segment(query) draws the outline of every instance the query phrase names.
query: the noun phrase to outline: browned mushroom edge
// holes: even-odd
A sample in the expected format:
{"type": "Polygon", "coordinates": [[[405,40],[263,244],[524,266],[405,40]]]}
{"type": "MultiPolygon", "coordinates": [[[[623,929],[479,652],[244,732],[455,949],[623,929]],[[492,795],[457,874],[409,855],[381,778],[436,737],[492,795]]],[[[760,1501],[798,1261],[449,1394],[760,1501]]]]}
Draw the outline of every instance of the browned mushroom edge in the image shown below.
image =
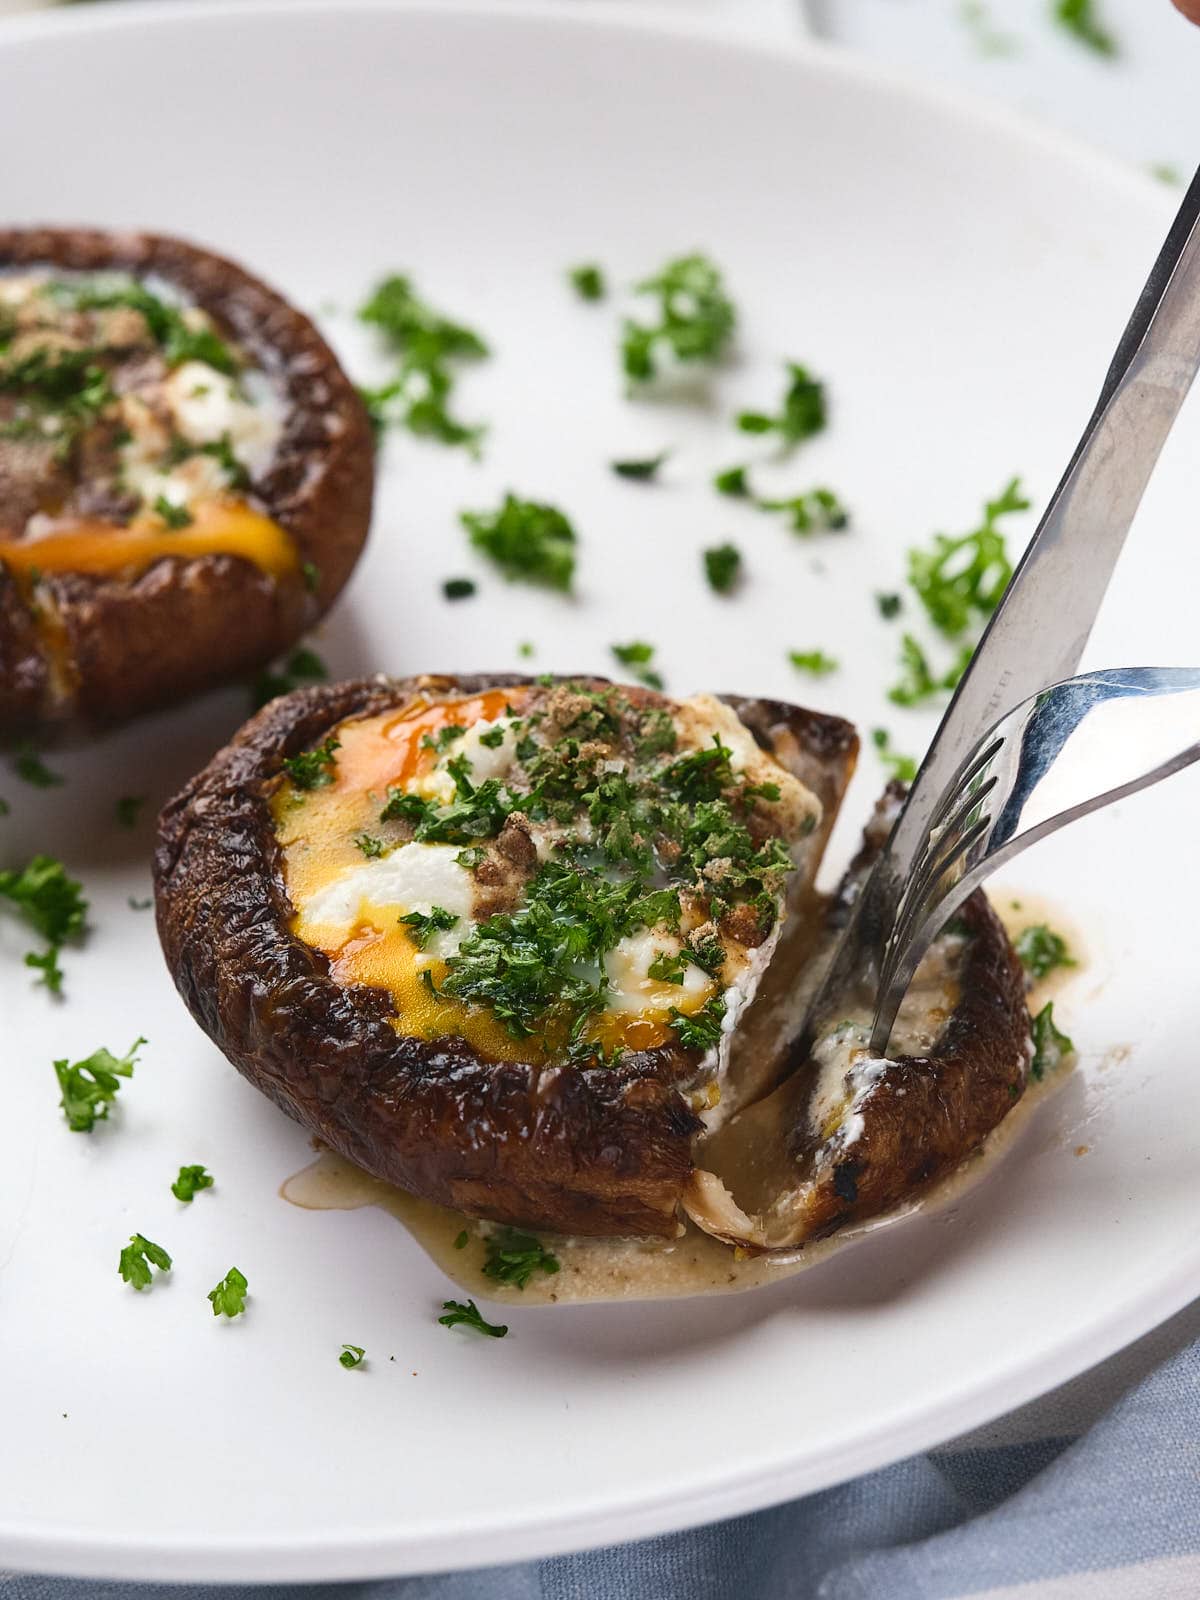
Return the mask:
{"type": "MultiPolygon", "coordinates": [[[[254,368],[261,370],[283,401],[282,431],[272,459],[243,496],[249,509],[281,530],[282,557],[272,570],[241,553],[171,554],[167,531],[160,551],[140,554],[119,571],[39,570],[36,555],[0,557],[0,737],[53,725],[89,724],[121,719],[244,675],[282,651],[326,611],[345,584],[366,538],[372,504],[373,444],[370,425],[358,394],[313,324],[277,293],[237,265],[205,249],[165,236],[71,228],[0,229],[0,275],[49,268],[66,274],[123,273],[141,280],[163,281],[210,317],[218,334],[234,341],[254,368]]],[[[6,481],[0,440],[0,535],[11,550],[26,534],[15,481],[6,481]]],[[[129,530],[120,514],[100,517],[103,527],[129,530]]],[[[86,486],[86,477],[75,476],[71,490],[86,486]]]]}
{"type": "MultiPolygon", "coordinates": [[[[487,1219],[581,1236],[672,1236],[695,1187],[697,1149],[716,1148],[725,1131],[703,1140],[707,1125],[686,1094],[698,1055],[675,1044],[627,1053],[611,1066],[487,1059],[458,1039],[405,1037],[392,1026],[393,996],[380,988],[334,981],[328,957],[295,937],[271,802],[286,760],[318,746],[338,725],[400,707],[416,695],[465,696],[529,682],[510,674],[390,680],[379,678],[303,690],[271,703],[162,811],[155,869],[158,926],[166,961],[184,1001],[204,1031],[246,1077],[305,1127],[361,1168],[426,1198],[487,1219]]],[[[778,1126],[774,1146],[785,1157],[777,1206],[793,1236],[812,1237],[872,1214],[961,1160],[1022,1092],[1028,1060],[1028,1021],[1019,965],[987,904],[978,896],[967,908],[961,1002],[927,1058],[897,1060],[865,1139],[825,1171],[813,1149],[801,1148],[778,1126]]],[[[724,696],[762,747],[818,795],[824,815],[788,916],[796,926],[780,945],[784,960],[814,937],[812,878],[853,767],[858,741],[847,722],[778,703],[724,696]]],[[[725,1125],[730,1130],[789,1090],[778,1081],[786,1052],[776,1047],[725,1125]]],[[[761,1006],[775,1005],[766,983],[761,1006]]]]}

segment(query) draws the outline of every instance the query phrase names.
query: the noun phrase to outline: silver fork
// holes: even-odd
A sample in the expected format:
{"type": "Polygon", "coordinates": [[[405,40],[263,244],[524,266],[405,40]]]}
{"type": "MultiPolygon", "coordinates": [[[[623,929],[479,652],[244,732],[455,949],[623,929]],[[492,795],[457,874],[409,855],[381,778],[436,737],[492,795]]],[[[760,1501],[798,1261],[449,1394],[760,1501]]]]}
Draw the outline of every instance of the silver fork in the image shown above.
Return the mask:
{"type": "Polygon", "coordinates": [[[1128,668],[1097,671],[1072,678],[1030,697],[995,724],[960,768],[935,811],[922,850],[905,885],[882,960],[871,1049],[883,1055],[901,1001],[929,943],[986,877],[1031,845],[1082,816],[1147,787],[1200,759],[1200,670],[1187,668],[1128,668]]]}
{"type": "MultiPolygon", "coordinates": [[[[889,1007],[899,973],[915,971],[936,910],[905,920],[903,943],[897,918],[911,878],[922,862],[929,864],[933,829],[944,826],[960,793],[955,781],[978,751],[980,735],[1010,709],[1071,676],[1079,662],[1144,490],[1200,364],[1200,171],[1191,183],[1115,353],[1094,412],[1060,483],[955,693],[883,852],[859,894],[824,979],[810,1004],[797,1048],[803,1054],[819,1025],[853,984],[878,984],[886,957],[892,979],[886,997],[889,1007]]],[[[884,1054],[895,1013],[880,1004],[871,1049],[884,1054]]],[[[933,877],[929,894],[946,878],[933,877]]]]}

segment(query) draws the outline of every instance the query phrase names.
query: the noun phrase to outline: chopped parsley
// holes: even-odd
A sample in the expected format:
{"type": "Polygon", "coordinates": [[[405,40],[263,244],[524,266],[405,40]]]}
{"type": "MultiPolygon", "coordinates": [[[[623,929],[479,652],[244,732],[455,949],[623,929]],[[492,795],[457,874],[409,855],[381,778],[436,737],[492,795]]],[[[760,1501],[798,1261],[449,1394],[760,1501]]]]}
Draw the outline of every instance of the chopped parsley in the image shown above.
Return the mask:
{"type": "Polygon", "coordinates": [[[647,976],[654,981],[677,986],[683,985],[688,960],[682,952],[658,951],[647,967],[647,976]]]}
{"type": "Polygon", "coordinates": [[[488,748],[499,748],[505,737],[505,727],[497,725],[480,734],[478,740],[480,746],[488,748]]]}
{"type": "Polygon", "coordinates": [[[495,1338],[503,1338],[509,1330],[507,1325],[497,1325],[487,1322],[479,1311],[473,1299],[464,1303],[448,1300],[443,1303],[443,1315],[438,1318],[438,1323],[449,1328],[459,1325],[471,1328],[483,1335],[495,1338]]]}
{"type": "Polygon", "coordinates": [[[134,911],[142,911],[150,909],[153,905],[153,901],[152,897],[147,897],[143,899],[130,896],[127,899],[128,908],[134,911]]]}
{"type": "Polygon", "coordinates": [[[818,648],[807,652],[797,651],[788,651],[788,661],[797,670],[818,677],[823,677],[837,670],[840,663],[818,648]]]}
{"type": "Polygon", "coordinates": [[[629,318],[624,321],[621,350],[622,364],[626,377],[636,385],[656,378],[658,357],[665,349],[677,362],[716,361],[730,344],[736,325],[736,309],[727,294],[721,272],[709,258],[699,253],[672,259],[658,273],[639,282],[635,287],[637,294],[657,297],[657,320],[644,324],[629,318]]]}
{"type": "Polygon", "coordinates": [[[742,411],[737,418],[737,425],[742,431],[758,435],[777,433],[786,447],[791,447],[821,432],[826,427],[827,409],[824,385],[813,377],[805,367],[789,360],[786,364],[787,383],[779,412],[775,415],[760,411],[742,411]]]}
{"type": "Polygon", "coordinates": [[[959,537],[936,534],[932,550],[910,550],[908,579],[936,630],[949,640],[958,639],[973,622],[986,621],[996,608],[1013,573],[999,526],[1000,519],[1028,509],[1031,502],[1022,493],[1019,477],[1013,477],[996,499],[986,502],[981,525],[959,537]]]}
{"type": "Polygon", "coordinates": [[[321,578],[321,572],[319,566],[311,560],[305,560],[301,566],[302,578],[306,589],[311,593],[315,593],[319,589],[321,578]]]}
{"type": "Polygon", "coordinates": [[[533,643],[529,641],[520,641],[517,646],[517,654],[524,659],[532,658],[535,654],[535,647],[533,643]]]}
{"type": "Polygon", "coordinates": [[[253,702],[256,710],[274,699],[306,684],[324,681],[328,679],[328,670],[322,658],[310,647],[302,646],[291,653],[282,666],[266,669],[257,676],[252,687],[253,702]]]}
{"type": "Polygon", "coordinates": [[[674,1027],[678,1041],[683,1048],[707,1051],[718,1044],[722,1033],[722,1020],[726,1013],[726,1003],[721,995],[711,997],[700,1010],[689,1014],[682,1013],[675,1008],[670,1009],[669,1017],[674,1027]]]}
{"type": "Polygon", "coordinates": [[[83,311],[128,308],[142,313],[152,337],[160,346],[167,364],[173,368],[189,361],[200,361],[230,377],[238,372],[239,364],[229,344],[210,327],[199,323],[182,308],[167,303],[136,281],[113,284],[92,283],[79,288],[65,282],[53,285],[56,297],[83,311]]]}
{"type": "Polygon", "coordinates": [[[1027,972],[1035,979],[1042,979],[1058,967],[1074,967],[1076,963],[1070,954],[1065,939],[1043,923],[1029,926],[1023,930],[1015,943],[1016,952],[1027,972]]]}
{"type": "Polygon", "coordinates": [[[364,833],[357,835],[353,842],[363,855],[369,859],[382,857],[385,852],[384,842],[375,836],[364,833]]]}
{"type": "Polygon", "coordinates": [[[449,446],[462,446],[477,454],[485,429],[480,425],[463,423],[450,411],[459,363],[487,357],[488,347],[476,331],[441,315],[418,297],[408,276],[396,274],[381,281],[358,313],[360,320],[376,328],[398,365],[394,378],[377,389],[360,391],[377,432],[390,424],[405,428],[415,436],[431,438],[449,446]]]}
{"type": "Polygon", "coordinates": [[[0,871],[0,896],[14,903],[50,947],[42,954],[31,952],[25,956],[25,965],[43,971],[41,981],[54,995],[61,992],[62,975],[56,958],[66,941],[82,933],[88,905],[79,882],[69,877],[60,861],[48,856],[39,855],[32,858],[22,870],[0,871]]]}
{"type": "Polygon", "coordinates": [[[443,581],[442,590],[444,597],[448,600],[455,601],[471,597],[475,595],[477,587],[474,581],[468,578],[452,578],[443,581]]]}
{"type": "Polygon", "coordinates": [[[827,488],[820,487],[796,496],[776,499],[760,499],[756,502],[760,510],[785,513],[790,521],[791,530],[802,535],[818,532],[841,532],[849,526],[849,513],[837,495],[827,488]]]}
{"type": "Polygon", "coordinates": [[[30,744],[22,744],[16,751],[13,761],[13,769],[21,779],[32,786],[42,789],[64,785],[65,780],[62,775],[48,768],[42,760],[40,755],[30,744]]]}
{"type": "Polygon", "coordinates": [[[453,1246],[456,1250],[460,1250],[466,1247],[469,1242],[469,1235],[468,1230],[464,1228],[458,1234],[453,1242],[453,1246]]]}
{"type": "Polygon", "coordinates": [[[1032,1078],[1041,1082],[1047,1070],[1055,1070],[1066,1057],[1074,1051],[1073,1041],[1056,1027],[1053,1015],[1053,1003],[1049,1001],[1032,1021],[1032,1037],[1034,1049],[1030,1070],[1032,1078]]]}
{"type": "Polygon", "coordinates": [[[307,791],[326,786],[333,782],[336,759],[335,753],[340,746],[340,740],[335,736],[331,736],[314,749],[283,760],[282,765],[297,788],[307,791]]]}
{"type": "Polygon", "coordinates": [[[428,914],[416,911],[403,915],[397,920],[408,929],[408,936],[417,949],[423,951],[436,933],[448,930],[456,926],[460,919],[457,915],[439,906],[432,906],[428,914]]]}
{"type": "Polygon", "coordinates": [[[648,458],[616,460],[610,463],[611,469],[617,476],[634,481],[649,481],[655,478],[659,470],[672,453],[668,449],[648,458]]]}
{"type": "Polygon", "coordinates": [[[523,1290],[536,1271],[551,1276],[561,1269],[557,1258],[543,1247],[535,1237],[511,1228],[503,1228],[487,1236],[485,1243],[484,1275],[523,1290]]]}
{"type": "Polygon", "coordinates": [[[363,1366],[365,1355],[365,1348],[351,1344],[343,1343],[338,1359],[340,1365],[348,1370],[363,1366]]]}
{"type": "Polygon", "coordinates": [[[1111,58],[1118,54],[1118,44],[1114,35],[1101,20],[1096,0],[1052,0],[1052,15],[1055,21],[1081,44],[1100,56],[1111,58]]]}
{"type": "Polygon", "coordinates": [[[214,1178],[203,1165],[194,1164],[181,1166],[176,1180],[170,1185],[171,1191],[178,1201],[189,1204],[197,1192],[214,1186],[214,1178]]]}
{"type": "Polygon", "coordinates": [[[231,1267],[227,1273],[209,1293],[207,1297],[212,1305],[214,1316],[221,1315],[232,1318],[244,1312],[248,1286],[247,1279],[236,1267],[231,1267]]]}
{"type": "Polygon", "coordinates": [[[902,608],[902,596],[898,593],[890,593],[880,592],[875,595],[876,605],[883,620],[893,620],[898,616],[902,608]]]}
{"type": "Polygon", "coordinates": [[[729,468],[719,472],[714,476],[713,484],[718,493],[733,498],[747,498],[751,492],[748,479],[748,468],[743,465],[729,468]]]}
{"type": "Polygon", "coordinates": [[[738,584],[742,565],[741,553],[731,542],[703,550],[704,569],[707,581],[715,593],[729,595],[738,584]]]}
{"type": "Polygon", "coordinates": [[[139,1233],[134,1233],[120,1253],[118,1270],[122,1279],[136,1290],[140,1291],[150,1287],[153,1279],[152,1268],[156,1267],[161,1272],[169,1272],[172,1266],[172,1259],[165,1249],[139,1233]]]}
{"type": "Polygon", "coordinates": [[[117,823],[124,828],[131,829],[136,828],[141,811],[146,802],[146,797],[142,795],[125,795],[117,798],[114,808],[117,823]]]}
{"type": "Polygon", "coordinates": [[[123,1057],[118,1057],[102,1046],[82,1061],[72,1063],[67,1059],[55,1060],[53,1064],[61,1094],[60,1105],[70,1131],[91,1132],[97,1121],[106,1120],[121,1087],[121,1080],[132,1077],[138,1051],[147,1041],[139,1036],[123,1057]]]}
{"type": "Polygon", "coordinates": [[[906,632],[902,637],[900,662],[901,676],[888,691],[888,698],[895,704],[906,707],[918,706],[943,693],[953,691],[960,681],[973,655],[973,646],[969,644],[963,646],[949,668],[941,676],[935,676],[925,652],[912,635],[906,632]]]}
{"type": "Polygon", "coordinates": [[[618,663],[629,669],[630,674],[640,683],[660,691],[664,686],[662,676],[651,666],[655,653],[655,647],[644,641],[632,641],[627,644],[614,644],[610,646],[612,654],[618,663]]]}
{"type": "Polygon", "coordinates": [[[595,302],[604,298],[607,291],[605,276],[601,267],[594,263],[584,263],[570,268],[568,274],[569,281],[579,297],[586,301],[595,302]]]}
{"type": "Polygon", "coordinates": [[[479,866],[487,856],[487,850],[480,846],[471,846],[458,852],[454,858],[456,863],[467,870],[473,870],[479,866]]]}
{"type": "Polygon", "coordinates": [[[152,509],[169,529],[178,530],[192,525],[194,519],[187,506],[170,501],[160,493],[152,503],[152,509]]]}
{"type": "Polygon", "coordinates": [[[881,727],[877,727],[872,730],[872,741],[882,763],[891,773],[892,777],[906,784],[913,782],[917,774],[918,764],[915,758],[895,752],[892,748],[890,735],[887,730],[881,727]]]}
{"type": "Polygon", "coordinates": [[[521,499],[508,492],[501,507],[496,512],[462,512],[459,518],[467,531],[472,545],[493,560],[508,579],[536,583],[563,592],[570,592],[574,572],[576,536],[573,526],[562,512],[550,505],[521,499]]]}

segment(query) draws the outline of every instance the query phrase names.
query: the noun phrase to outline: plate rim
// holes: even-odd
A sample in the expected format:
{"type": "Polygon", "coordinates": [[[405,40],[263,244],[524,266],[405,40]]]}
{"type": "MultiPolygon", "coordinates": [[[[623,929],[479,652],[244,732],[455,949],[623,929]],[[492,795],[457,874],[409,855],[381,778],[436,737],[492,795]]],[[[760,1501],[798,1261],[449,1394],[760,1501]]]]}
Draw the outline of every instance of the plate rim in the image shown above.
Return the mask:
{"type": "MultiPolygon", "coordinates": [[[[191,1536],[129,1540],[126,1536],[41,1530],[0,1517],[0,1562],[19,1570],[104,1579],[183,1580],[230,1582],[340,1581],[472,1569],[574,1552],[671,1533],[780,1504],[887,1466],[1016,1409],[1088,1370],[1166,1321],[1200,1294],[1200,1242],[1195,1249],[1086,1331],[1063,1336],[1037,1360],[1014,1359],[983,1383],[966,1385],[909,1418],[889,1417],[815,1460],[773,1460],[731,1478],[712,1470],[704,1481],[546,1518],[542,1511],[473,1519],[467,1548],[460,1523],[427,1524],[416,1534],[402,1526],[348,1537],[229,1537],[201,1543],[191,1536]]],[[[2,19],[0,54],[27,43],[147,27],[162,31],[257,16],[409,15],[439,24],[449,17],[503,24],[547,24],[562,31],[626,32],[757,57],[813,65],[820,71],[937,111],[943,117],[989,128],[1005,140],[1081,170],[1100,186],[1161,210],[1165,225],[1172,211],[1172,196],[1148,173],[1039,118],[798,32],[793,39],[739,32],[717,16],[688,19],[622,0],[589,0],[587,7],[569,8],[554,0],[345,0],[177,0],[167,8],[156,0],[110,0],[103,9],[35,12],[2,19]]]]}

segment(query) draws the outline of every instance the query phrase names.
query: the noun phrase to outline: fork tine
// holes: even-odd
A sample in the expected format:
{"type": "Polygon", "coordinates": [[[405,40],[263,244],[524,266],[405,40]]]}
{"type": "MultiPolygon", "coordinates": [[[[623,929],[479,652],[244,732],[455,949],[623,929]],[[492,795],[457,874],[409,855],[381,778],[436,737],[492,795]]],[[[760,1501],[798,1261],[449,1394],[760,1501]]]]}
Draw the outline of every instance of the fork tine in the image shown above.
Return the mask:
{"type": "MultiPolygon", "coordinates": [[[[936,839],[931,834],[900,900],[893,926],[893,938],[908,918],[909,907],[925,899],[934,883],[943,875],[955,857],[956,843],[973,812],[995,788],[1000,779],[994,774],[973,793],[964,796],[958,793],[958,809],[952,820],[945,822],[936,839]]],[[[985,826],[991,823],[990,815],[985,820],[985,826]]]]}
{"type": "Polygon", "coordinates": [[[991,762],[1005,746],[1006,740],[1004,735],[994,738],[976,754],[962,772],[958,782],[949,788],[943,795],[933,813],[928,826],[928,832],[931,836],[941,824],[957,799],[987,764],[991,762]]]}
{"type": "MultiPolygon", "coordinates": [[[[911,936],[915,923],[927,920],[951,886],[940,895],[935,893],[938,886],[954,866],[987,831],[991,824],[990,815],[981,818],[959,837],[952,851],[948,853],[937,872],[924,875],[924,888],[920,895],[906,896],[889,937],[881,966],[877,1018],[881,1013],[885,1002],[893,987],[897,973],[912,950],[911,936]]],[[[906,974],[900,998],[906,989],[920,957],[906,974]]]]}

